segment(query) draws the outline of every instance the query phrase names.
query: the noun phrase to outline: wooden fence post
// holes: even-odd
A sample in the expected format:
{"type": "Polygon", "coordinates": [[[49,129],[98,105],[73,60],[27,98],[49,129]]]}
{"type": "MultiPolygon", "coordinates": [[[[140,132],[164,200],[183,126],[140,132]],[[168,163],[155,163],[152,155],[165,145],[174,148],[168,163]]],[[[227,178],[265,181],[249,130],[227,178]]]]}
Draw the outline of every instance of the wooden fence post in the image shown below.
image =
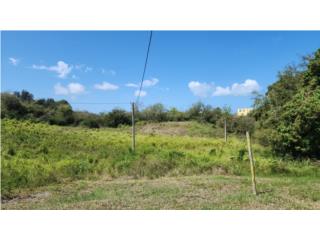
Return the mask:
{"type": "Polygon", "coordinates": [[[253,157],[251,142],[251,140],[250,135],[248,131],[246,131],[247,144],[248,148],[248,153],[250,162],[251,170],[252,187],[253,193],[255,195],[257,195],[256,183],[255,172],[255,165],[253,157]]]}
{"type": "Polygon", "coordinates": [[[226,143],[227,141],[227,122],[225,117],[224,122],[224,139],[226,143]]]}
{"type": "Polygon", "coordinates": [[[134,102],[131,103],[132,109],[132,150],[135,151],[135,106],[134,102]]]}

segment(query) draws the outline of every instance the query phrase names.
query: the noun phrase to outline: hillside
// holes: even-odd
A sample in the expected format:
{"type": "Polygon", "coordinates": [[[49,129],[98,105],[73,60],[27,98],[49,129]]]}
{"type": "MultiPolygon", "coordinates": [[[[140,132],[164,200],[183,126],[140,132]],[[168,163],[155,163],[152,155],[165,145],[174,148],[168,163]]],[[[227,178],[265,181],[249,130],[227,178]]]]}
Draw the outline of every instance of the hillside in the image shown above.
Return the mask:
{"type": "MultiPolygon", "coordinates": [[[[236,206],[239,196],[253,201],[250,196],[249,163],[244,139],[232,136],[226,144],[222,138],[207,136],[200,131],[209,126],[192,123],[164,123],[138,126],[137,149],[135,153],[130,150],[131,138],[129,128],[108,129],[110,128],[90,129],[75,127],[64,127],[6,119],[2,121],[2,175],[1,184],[3,208],[75,208],[71,205],[54,205],[55,199],[75,198],[97,200],[116,202],[122,200],[124,205],[85,205],[81,208],[251,208],[248,202],[236,206]],[[226,194],[214,205],[193,205],[187,201],[178,205],[173,203],[194,191],[209,191],[201,197],[208,203],[224,189],[220,185],[221,179],[230,195],[226,194]],[[173,202],[163,205],[165,203],[145,203],[141,197],[144,191],[150,191],[150,198],[167,195],[157,188],[158,184],[163,191],[168,187],[168,195],[173,202]],[[182,195],[177,196],[173,186],[168,186],[173,182],[177,183],[182,195]],[[229,207],[223,204],[225,197],[230,201],[229,207]],[[40,197],[40,202],[34,202],[33,196],[40,197]],[[131,192],[122,196],[118,191],[131,192]],[[168,125],[173,129],[168,136],[168,125]],[[128,191],[129,185],[134,187],[128,191]],[[217,184],[217,189],[212,188],[217,184]]],[[[318,165],[305,161],[295,162],[282,160],[272,155],[270,150],[254,142],[253,147],[257,170],[258,186],[262,192],[272,190],[260,196],[266,204],[253,205],[254,208],[267,208],[267,202],[280,197],[293,199],[291,202],[269,206],[275,208],[319,208],[317,191],[319,184],[320,169],[318,165]],[[304,186],[308,189],[303,191],[293,190],[304,186]],[[286,190],[290,185],[290,191],[286,190]],[[306,201],[305,205],[300,201],[306,201]]]]}

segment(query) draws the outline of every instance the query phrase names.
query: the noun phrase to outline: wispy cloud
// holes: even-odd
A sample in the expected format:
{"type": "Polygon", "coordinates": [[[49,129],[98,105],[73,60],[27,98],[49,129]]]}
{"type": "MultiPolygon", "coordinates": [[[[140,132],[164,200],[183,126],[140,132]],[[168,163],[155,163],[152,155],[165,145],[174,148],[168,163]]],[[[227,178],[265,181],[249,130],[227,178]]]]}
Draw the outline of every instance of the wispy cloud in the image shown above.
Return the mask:
{"type": "Polygon", "coordinates": [[[76,70],[81,70],[86,66],[83,64],[76,64],[75,67],[76,70]]]}
{"type": "Polygon", "coordinates": [[[110,70],[109,71],[112,76],[114,76],[116,75],[116,71],[112,69],[110,70]]]}
{"type": "Polygon", "coordinates": [[[70,77],[73,79],[78,79],[78,77],[74,74],[70,77]]]}
{"type": "MultiPolygon", "coordinates": [[[[152,79],[147,79],[143,81],[143,87],[149,88],[147,87],[152,87],[159,83],[159,79],[155,78],[150,78],[152,79]]],[[[125,84],[126,87],[139,88],[140,84],[132,83],[129,83],[125,84]]]]}
{"type": "Polygon", "coordinates": [[[95,84],[94,87],[95,89],[108,91],[109,90],[117,90],[119,87],[116,85],[106,82],[102,82],[101,84],[95,84]]]}
{"type": "MultiPolygon", "coordinates": [[[[150,78],[152,79],[147,79],[143,81],[143,85],[142,86],[146,88],[152,87],[159,83],[159,79],[155,78],[150,78]]],[[[124,85],[127,87],[135,88],[139,88],[140,85],[138,84],[132,83],[128,83],[124,85]]],[[[143,90],[141,90],[140,95],[140,97],[143,97],[147,95],[147,92],[143,90]]],[[[137,90],[134,92],[134,96],[138,96],[139,94],[139,90],[137,90]]]]}
{"type": "MultiPolygon", "coordinates": [[[[147,95],[147,92],[142,90],[141,89],[140,96],[141,97],[143,97],[147,95]]],[[[139,94],[139,90],[136,90],[134,93],[135,96],[138,96],[139,94]]]]}
{"type": "Polygon", "coordinates": [[[125,84],[126,87],[138,88],[139,87],[138,84],[130,83],[125,84]]]}
{"type": "Polygon", "coordinates": [[[85,64],[76,64],[74,67],[75,69],[86,73],[89,72],[93,71],[93,67],[91,67],[85,64]]]}
{"type": "Polygon", "coordinates": [[[204,98],[211,96],[246,96],[252,94],[252,92],[260,90],[260,86],[256,80],[248,79],[241,83],[234,83],[230,86],[223,87],[221,86],[216,86],[212,83],[208,83],[204,82],[202,83],[197,81],[193,81],[189,82],[188,86],[191,92],[196,96],[198,96],[204,98]]]}
{"type": "Polygon", "coordinates": [[[90,72],[94,69],[91,67],[86,66],[84,70],[85,73],[90,72]]]}
{"type": "Polygon", "coordinates": [[[32,68],[38,70],[45,70],[57,73],[59,78],[63,78],[67,77],[67,75],[71,72],[73,67],[63,61],[58,61],[56,65],[52,66],[38,65],[32,65],[32,68]]]}
{"type": "Polygon", "coordinates": [[[115,70],[111,69],[107,70],[103,68],[101,70],[102,75],[103,74],[109,74],[113,76],[117,76],[115,75],[117,74],[115,70]]]}
{"type": "Polygon", "coordinates": [[[78,83],[71,83],[65,86],[64,87],[61,83],[57,83],[54,87],[54,91],[56,95],[65,95],[80,94],[85,92],[85,88],[82,84],[78,83]]]}
{"type": "Polygon", "coordinates": [[[147,79],[143,81],[143,87],[148,87],[155,86],[159,81],[159,79],[155,78],[153,78],[149,80],[147,79]]]}
{"type": "Polygon", "coordinates": [[[17,66],[20,62],[20,59],[14,58],[15,57],[11,57],[10,56],[9,61],[13,66],[17,66]]]}

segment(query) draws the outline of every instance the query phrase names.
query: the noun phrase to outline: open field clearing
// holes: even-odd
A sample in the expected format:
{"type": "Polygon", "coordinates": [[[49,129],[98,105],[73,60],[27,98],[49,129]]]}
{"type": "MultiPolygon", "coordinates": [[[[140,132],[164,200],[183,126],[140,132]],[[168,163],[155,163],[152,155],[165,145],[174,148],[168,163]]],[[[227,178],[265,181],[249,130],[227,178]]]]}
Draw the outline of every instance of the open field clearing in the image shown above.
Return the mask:
{"type": "Polygon", "coordinates": [[[113,180],[105,178],[93,181],[85,180],[76,181],[72,183],[54,185],[47,187],[42,187],[31,193],[27,191],[21,193],[19,197],[3,203],[2,209],[320,209],[320,179],[313,179],[301,177],[297,178],[287,177],[258,178],[258,196],[252,195],[251,191],[250,180],[248,177],[226,176],[215,176],[201,175],[199,176],[175,177],[163,177],[156,179],[139,179],[121,178],[113,180]]]}
{"type": "Polygon", "coordinates": [[[244,139],[234,136],[225,143],[222,138],[206,136],[200,132],[208,132],[209,126],[196,123],[168,123],[146,125],[138,128],[143,134],[137,135],[137,149],[134,154],[130,148],[131,137],[127,128],[93,130],[82,128],[52,126],[45,124],[36,124],[28,121],[2,120],[2,127],[2,205],[3,209],[25,208],[40,209],[270,209],[319,209],[320,170],[317,164],[306,161],[297,162],[285,161],[273,156],[270,150],[256,143],[252,144],[256,165],[259,196],[255,197],[251,193],[249,160],[244,139]],[[168,132],[167,124],[182,134],[173,135],[168,132]],[[158,133],[148,132],[150,128],[158,133]]]}

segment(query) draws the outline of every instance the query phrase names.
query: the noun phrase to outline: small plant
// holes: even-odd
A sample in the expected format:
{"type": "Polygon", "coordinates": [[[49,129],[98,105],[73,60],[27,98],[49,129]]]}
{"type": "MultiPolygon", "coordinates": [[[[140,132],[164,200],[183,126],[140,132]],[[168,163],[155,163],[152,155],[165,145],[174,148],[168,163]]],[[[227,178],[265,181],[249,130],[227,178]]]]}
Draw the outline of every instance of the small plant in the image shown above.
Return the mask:
{"type": "Polygon", "coordinates": [[[238,152],[237,160],[239,161],[243,161],[246,151],[245,149],[240,149],[238,152]]]}
{"type": "Polygon", "coordinates": [[[14,149],[15,148],[10,147],[8,150],[8,155],[14,156],[16,153],[14,149]]]}

